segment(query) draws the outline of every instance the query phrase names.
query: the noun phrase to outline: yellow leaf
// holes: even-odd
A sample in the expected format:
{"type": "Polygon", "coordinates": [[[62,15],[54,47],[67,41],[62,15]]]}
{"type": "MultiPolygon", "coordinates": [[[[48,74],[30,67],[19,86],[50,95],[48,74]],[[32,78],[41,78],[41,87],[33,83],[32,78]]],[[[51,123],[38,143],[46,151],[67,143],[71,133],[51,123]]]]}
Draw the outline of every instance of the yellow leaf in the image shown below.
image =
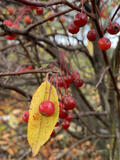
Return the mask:
{"type": "Polygon", "coordinates": [[[59,106],[57,93],[55,87],[52,85],[47,81],[44,81],[40,86],[35,92],[32,98],[29,113],[28,130],[27,137],[30,147],[31,146],[33,154],[33,156],[37,155],[41,146],[45,143],[46,143],[50,136],[53,130],[55,125],[58,120],[59,114],[59,106]],[[46,100],[48,100],[49,93],[50,92],[50,96],[50,101],[54,103],[55,109],[55,111],[53,115],[49,117],[47,117],[39,113],[39,107],[40,103],[46,100]],[[51,93],[50,91],[50,87],[51,89],[51,93]]]}
{"type": "Polygon", "coordinates": [[[88,42],[87,48],[91,56],[93,56],[93,43],[89,41],[88,42]]]}

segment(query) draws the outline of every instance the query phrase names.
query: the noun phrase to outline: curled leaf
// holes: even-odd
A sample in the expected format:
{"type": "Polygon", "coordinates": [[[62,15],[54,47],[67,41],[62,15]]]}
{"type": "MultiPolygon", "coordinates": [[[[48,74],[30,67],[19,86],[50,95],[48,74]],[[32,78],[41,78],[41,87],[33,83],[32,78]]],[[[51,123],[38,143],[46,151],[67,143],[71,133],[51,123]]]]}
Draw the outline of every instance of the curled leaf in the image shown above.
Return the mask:
{"type": "Polygon", "coordinates": [[[52,85],[47,81],[44,81],[40,86],[35,92],[32,98],[32,99],[29,112],[28,130],[27,134],[27,138],[30,146],[31,146],[33,154],[33,156],[37,155],[41,146],[46,143],[50,136],[54,128],[57,121],[58,121],[59,113],[59,106],[57,93],[55,87],[52,85]],[[47,117],[39,113],[39,107],[40,103],[46,100],[48,100],[49,94],[50,92],[50,101],[54,103],[55,109],[55,111],[53,115],[49,117],[47,117]]]}

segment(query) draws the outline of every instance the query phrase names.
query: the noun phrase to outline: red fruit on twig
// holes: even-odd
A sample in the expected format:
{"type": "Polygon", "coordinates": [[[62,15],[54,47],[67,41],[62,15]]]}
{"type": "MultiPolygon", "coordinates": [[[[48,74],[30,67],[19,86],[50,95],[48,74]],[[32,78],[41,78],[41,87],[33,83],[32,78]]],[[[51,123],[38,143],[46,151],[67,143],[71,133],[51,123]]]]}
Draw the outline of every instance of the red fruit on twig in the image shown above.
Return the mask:
{"type": "Polygon", "coordinates": [[[66,110],[64,108],[61,112],[60,110],[59,117],[59,118],[63,119],[67,117],[68,114],[66,110]]]}
{"type": "Polygon", "coordinates": [[[36,8],[36,13],[39,15],[43,14],[44,10],[44,8],[43,7],[40,7],[36,8]]]}
{"type": "Polygon", "coordinates": [[[109,33],[113,35],[116,34],[120,31],[120,25],[116,22],[111,22],[107,27],[108,34],[109,33]]]}
{"type": "Polygon", "coordinates": [[[29,16],[25,16],[24,18],[24,22],[27,24],[31,24],[31,18],[29,16]]]}
{"type": "Polygon", "coordinates": [[[69,33],[73,34],[77,34],[79,31],[79,27],[77,26],[73,23],[69,25],[68,29],[69,33]]]}
{"type": "Polygon", "coordinates": [[[29,112],[25,112],[22,117],[23,121],[28,122],[29,116],[29,112]]]}
{"type": "Polygon", "coordinates": [[[69,128],[70,124],[70,122],[66,120],[64,120],[62,124],[62,128],[66,130],[67,129],[69,128]]]}
{"type": "Polygon", "coordinates": [[[54,104],[50,101],[43,101],[40,105],[39,107],[39,111],[42,115],[49,116],[53,115],[55,111],[55,109],[54,104]]]}
{"type": "Polygon", "coordinates": [[[69,113],[65,120],[66,120],[70,122],[73,120],[73,117],[71,113],[69,113]]]}
{"type": "Polygon", "coordinates": [[[63,99],[63,103],[65,107],[66,110],[71,110],[75,108],[76,106],[76,102],[74,98],[70,96],[65,96],[63,99]]]}
{"type": "Polygon", "coordinates": [[[104,51],[109,49],[111,46],[111,42],[108,38],[104,37],[100,38],[98,41],[98,45],[100,49],[104,51]]]}
{"type": "Polygon", "coordinates": [[[88,31],[87,36],[88,40],[91,41],[95,41],[96,39],[97,34],[96,30],[92,29],[93,30],[88,31]]]}
{"type": "Polygon", "coordinates": [[[85,26],[88,20],[88,18],[86,14],[82,12],[78,13],[77,13],[74,18],[74,24],[79,27],[81,27],[85,26]]]}
{"type": "Polygon", "coordinates": [[[83,80],[82,81],[79,77],[78,79],[75,79],[74,82],[75,86],[80,87],[82,87],[84,83],[83,80]]]}

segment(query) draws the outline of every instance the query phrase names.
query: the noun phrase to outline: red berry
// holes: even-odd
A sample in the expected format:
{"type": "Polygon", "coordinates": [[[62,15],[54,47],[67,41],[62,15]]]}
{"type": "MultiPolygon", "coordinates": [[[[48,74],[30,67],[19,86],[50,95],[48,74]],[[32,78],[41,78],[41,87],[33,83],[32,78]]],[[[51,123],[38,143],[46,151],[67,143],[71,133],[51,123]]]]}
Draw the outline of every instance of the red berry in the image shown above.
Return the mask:
{"type": "Polygon", "coordinates": [[[72,24],[69,25],[68,30],[71,34],[77,34],[79,31],[79,27],[72,23],[72,24]]]}
{"type": "Polygon", "coordinates": [[[75,86],[80,87],[84,84],[83,80],[79,79],[78,79],[74,80],[74,82],[75,86]]]}
{"type": "Polygon", "coordinates": [[[72,114],[69,113],[65,120],[69,121],[69,122],[73,120],[73,118],[72,114]]]}
{"type": "Polygon", "coordinates": [[[49,20],[51,21],[54,21],[54,17],[52,17],[55,14],[51,13],[48,15],[48,18],[50,18],[49,20]],[[50,17],[51,17],[51,18],[50,17]]]}
{"type": "Polygon", "coordinates": [[[12,8],[8,8],[8,10],[9,14],[13,14],[14,12],[12,8]]]}
{"type": "Polygon", "coordinates": [[[25,16],[24,18],[24,22],[27,24],[31,24],[31,18],[29,16],[25,16]]]}
{"type": "Polygon", "coordinates": [[[66,19],[63,15],[61,18],[60,16],[60,20],[63,24],[66,20],[66,19]]]}
{"type": "Polygon", "coordinates": [[[104,51],[109,49],[111,46],[111,42],[108,38],[104,37],[100,38],[98,41],[98,45],[100,49],[104,51]]]}
{"type": "Polygon", "coordinates": [[[54,129],[51,134],[51,137],[55,137],[55,133],[56,134],[54,129]]]}
{"type": "Polygon", "coordinates": [[[96,30],[92,29],[93,30],[88,31],[87,36],[88,40],[91,41],[95,41],[96,39],[97,34],[96,30]]]}
{"type": "Polygon", "coordinates": [[[68,76],[64,77],[66,83],[71,84],[73,81],[73,77],[70,75],[66,75],[68,76]]]}
{"type": "Polygon", "coordinates": [[[44,10],[44,8],[43,7],[39,7],[36,9],[36,13],[39,15],[43,14],[44,10]]]}
{"type": "Polygon", "coordinates": [[[79,27],[83,27],[85,24],[86,26],[86,24],[88,20],[88,18],[86,14],[82,12],[78,13],[77,13],[74,18],[74,24],[79,27]]]}
{"type": "Polygon", "coordinates": [[[70,87],[70,84],[65,82],[64,80],[63,86],[66,90],[67,89],[70,87]]]}
{"type": "Polygon", "coordinates": [[[11,27],[13,24],[10,20],[4,20],[3,24],[7,25],[7,26],[11,27]]]}
{"type": "Polygon", "coordinates": [[[21,67],[19,71],[20,72],[24,72],[26,68],[25,67],[21,67]]]}
{"type": "Polygon", "coordinates": [[[63,99],[63,103],[65,107],[66,110],[71,110],[75,108],[76,106],[76,102],[74,98],[70,96],[65,96],[63,99]]]}
{"type": "Polygon", "coordinates": [[[113,34],[111,35],[116,34],[120,31],[120,25],[116,22],[111,22],[107,27],[107,29],[108,33],[113,34]]]}
{"type": "Polygon", "coordinates": [[[32,64],[31,66],[30,64],[27,68],[27,69],[32,70],[33,68],[32,64]]]}
{"type": "Polygon", "coordinates": [[[75,71],[71,73],[71,77],[73,78],[73,81],[77,79],[80,79],[80,74],[77,72],[75,71]]]}
{"type": "Polygon", "coordinates": [[[23,121],[28,122],[29,116],[29,112],[25,112],[22,117],[23,121]]]}
{"type": "Polygon", "coordinates": [[[58,121],[55,126],[56,127],[58,127],[60,124],[58,121]]]}
{"type": "Polygon", "coordinates": [[[55,110],[55,108],[53,102],[49,101],[44,101],[40,104],[39,108],[39,112],[44,115],[46,116],[50,116],[54,114],[55,110]]]}
{"type": "Polygon", "coordinates": [[[7,35],[5,36],[7,40],[14,40],[15,39],[17,35],[13,34],[15,35],[7,35]]]}
{"type": "MultiPolygon", "coordinates": [[[[8,20],[6,20],[2,23],[4,24],[8,25],[7,26],[19,29],[20,28],[19,25],[15,24],[12,24],[12,22],[8,20]]],[[[9,40],[13,40],[18,36],[15,34],[10,34],[12,35],[8,35],[4,36],[7,37],[5,38],[9,40]]]]}
{"type": "Polygon", "coordinates": [[[63,78],[58,78],[56,83],[57,83],[58,88],[59,87],[63,87],[64,85],[64,83],[63,78]]]}
{"type": "Polygon", "coordinates": [[[62,128],[66,130],[67,129],[69,128],[70,124],[70,122],[66,120],[64,120],[62,124],[62,128]]]}
{"type": "Polygon", "coordinates": [[[60,110],[59,117],[59,118],[63,119],[67,117],[68,114],[66,110],[64,108],[61,112],[60,110]]]}

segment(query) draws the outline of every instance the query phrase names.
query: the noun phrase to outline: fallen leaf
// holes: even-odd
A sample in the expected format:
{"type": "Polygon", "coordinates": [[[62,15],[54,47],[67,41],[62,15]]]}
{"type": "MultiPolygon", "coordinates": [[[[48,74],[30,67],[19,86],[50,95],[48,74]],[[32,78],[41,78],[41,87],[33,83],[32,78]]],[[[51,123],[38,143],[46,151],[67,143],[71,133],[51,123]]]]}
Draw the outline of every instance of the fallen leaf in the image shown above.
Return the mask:
{"type": "Polygon", "coordinates": [[[30,146],[31,146],[33,154],[33,156],[37,155],[37,154],[39,151],[41,146],[46,143],[50,136],[54,128],[57,121],[58,121],[59,113],[59,109],[58,96],[55,87],[52,85],[47,81],[44,81],[40,86],[35,92],[32,98],[32,99],[29,112],[28,130],[27,134],[27,138],[30,146]],[[53,115],[49,117],[43,116],[43,115],[39,113],[39,107],[40,103],[46,100],[48,100],[49,94],[50,92],[50,101],[54,103],[55,109],[55,111],[53,115]],[[51,88],[51,93],[50,91],[51,88]]]}

